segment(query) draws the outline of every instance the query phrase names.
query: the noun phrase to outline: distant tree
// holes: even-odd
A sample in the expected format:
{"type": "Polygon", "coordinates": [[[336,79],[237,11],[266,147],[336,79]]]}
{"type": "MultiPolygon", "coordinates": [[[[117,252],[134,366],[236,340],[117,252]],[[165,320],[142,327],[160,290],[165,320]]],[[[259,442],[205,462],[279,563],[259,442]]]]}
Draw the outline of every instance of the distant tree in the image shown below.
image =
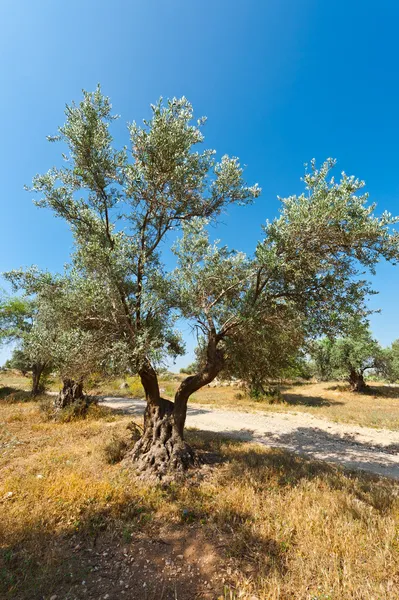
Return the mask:
{"type": "MultiPolygon", "coordinates": [[[[83,386],[84,379],[94,372],[99,372],[105,375],[124,372],[125,363],[122,356],[122,367],[118,362],[121,352],[118,340],[115,346],[110,338],[104,338],[104,332],[93,325],[93,319],[96,324],[100,316],[93,316],[92,305],[97,296],[96,310],[100,311],[100,295],[104,297],[101,281],[87,281],[74,272],[67,272],[62,276],[41,272],[34,267],[27,270],[17,270],[3,274],[15,290],[21,291],[28,297],[34,299],[35,317],[24,340],[24,351],[31,361],[46,365],[51,365],[51,369],[58,372],[63,382],[63,387],[54,401],[56,408],[62,408],[85,397],[83,386]]],[[[106,299],[102,307],[104,319],[110,306],[106,299]]]]}
{"type": "Polygon", "coordinates": [[[313,341],[309,346],[309,353],[311,357],[311,367],[317,379],[324,381],[328,381],[334,378],[334,367],[332,363],[332,355],[333,341],[326,337],[313,341]]]}
{"type": "Polygon", "coordinates": [[[380,372],[389,382],[393,383],[399,380],[399,340],[395,340],[390,347],[384,349],[382,354],[381,367],[380,372]]]}
{"type": "Polygon", "coordinates": [[[297,356],[293,358],[290,364],[287,368],[282,371],[281,377],[287,379],[303,379],[308,380],[312,378],[313,374],[312,366],[308,357],[304,355],[302,350],[297,356]]]}
{"type": "Polygon", "coordinates": [[[34,300],[28,297],[22,296],[9,296],[3,295],[0,299],[0,345],[14,342],[18,345],[14,353],[14,361],[19,360],[19,364],[23,366],[24,371],[32,370],[32,395],[35,396],[41,391],[41,379],[47,364],[36,357],[32,357],[27,349],[28,342],[37,314],[37,306],[34,300]]]}
{"type": "Polygon", "coordinates": [[[347,336],[336,339],[333,343],[331,349],[331,362],[335,376],[347,378],[353,391],[360,392],[364,392],[367,388],[364,377],[367,370],[380,371],[383,366],[383,352],[379,343],[373,338],[367,325],[363,324],[357,324],[350,332],[347,336]]]}
{"type": "Polygon", "coordinates": [[[180,371],[181,374],[186,374],[190,375],[195,373],[198,369],[198,366],[196,362],[192,362],[194,363],[191,363],[186,367],[181,368],[180,371]]]}
{"type": "Polygon", "coordinates": [[[25,376],[28,372],[32,370],[32,365],[29,357],[23,350],[19,348],[15,348],[10,359],[8,359],[4,365],[6,368],[11,369],[19,370],[25,376]]]}
{"type": "Polygon", "coordinates": [[[65,166],[35,177],[32,188],[41,195],[38,205],[50,208],[69,223],[74,235],[76,249],[69,277],[70,316],[64,331],[74,334],[75,352],[67,351],[65,364],[77,366],[93,353],[92,344],[104,364],[140,374],[147,401],[143,435],[131,453],[139,468],[154,471],[161,476],[171,470],[182,469],[193,463],[193,452],[183,438],[188,399],[196,391],[213,380],[223,369],[257,378],[257,363],[271,371],[306,340],[318,335],[338,333],[349,312],[365,313],[364,299],[371,288],[357,276],[359,265],[372,269],[381,257],[394,261],[399,257],[398,235],[389,229],[397,220],[386,214],[376,218],[366,196],[359,193],[364,183],[343,173],[339,182],[327,178],[334,161],[329,160],[318,170],[313,161],[304,178],[307,193],[282,200],[281,216],[265,226],[263,237],[251,258],[210,242],[206,229],[207,223],[214,220],[231,204],[245,205],[260,194],[258,186],[246,186],[238,159],[225,157],[216,163],[213,150],[197,151],[197,146],[204,140],[201,131],[203,120],[193,123],[192,107],[184,97],[152,106],[152,120],[130,126],[130,149],[115,150],[109,128],[113,119],[110,102],[99,90],[85,94],[81,104],[66,107],[66,123],[52,141],[61,140],[68,149],[65,166]],[[166,357],[183,353],[183,346],[176,325],[180,317],[189,321],[202,334],[203,352],[198,371],[182,380],[173,402],[160,398],[157,368],[166,357]],[[160,251],[170,232],[184,230],[174,248],[178,265],[173,273],[166,272],[160,251]]]}

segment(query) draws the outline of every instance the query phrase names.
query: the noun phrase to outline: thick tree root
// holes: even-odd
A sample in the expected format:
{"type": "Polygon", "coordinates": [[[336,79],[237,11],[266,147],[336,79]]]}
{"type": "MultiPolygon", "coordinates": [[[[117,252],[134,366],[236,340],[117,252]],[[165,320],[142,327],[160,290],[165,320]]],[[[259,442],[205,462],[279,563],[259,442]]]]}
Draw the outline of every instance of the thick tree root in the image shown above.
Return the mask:
{"type": "Polygon", "coordinates": [[[149,405],[146,410],[144,422],[144,433],[129,454],[129,458],[134,461],[136,470],[144,477],[151,476],[161,479],[168,475],[174,477],[184,472],[195,464],[195,456],[193,451],[180,435],[174,423],[173,414],[173,403],[167,400],[162,399],[157,406],[149,405]]]}

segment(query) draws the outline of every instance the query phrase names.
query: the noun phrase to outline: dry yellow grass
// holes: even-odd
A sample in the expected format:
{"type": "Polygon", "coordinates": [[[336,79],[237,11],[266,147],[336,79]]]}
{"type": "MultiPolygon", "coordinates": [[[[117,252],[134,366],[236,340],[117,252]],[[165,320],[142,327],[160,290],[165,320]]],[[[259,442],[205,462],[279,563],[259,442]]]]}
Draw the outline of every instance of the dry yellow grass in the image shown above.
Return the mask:
{"type": "MultiPolygon", "coordinates": [[[[190,535],[195,541],[205,536],[207,552],[218,556],[217,575],[224,578],[213,584],[212,591],[195,596],[193,584],[186,596],[182,573],[175,574],[176,595],[133,595],[128,596],[110,595],[110,599],[122,597],[150,599],[233,598],[275,600],[394,600],[399,598],[399,484],[363,474],[351,474],[334,467],[310,461],[279,451],[189,432],[190,439],[199,450],[215,459],[215,464],[202,469],[201,474],[181,484],[163,488],[138,482],[125,463],[108,465],[102,450],[113,436],[127,437],[128,417],[100,411],[87,420],[61,424],[43,421],[36,402],[9,403],[2,401],[0,405],[0,598],[48,600],[54,593],[60,598],[102,598],[93,561],[88,559],[97,548],[106,549],[107,561],[115,560],[114,570],[127,551],[138,556],[141,545],[154,554],[153,546],[144,544],[160,536],[160,527],[176,528],[179,539],[190,535]],[[82,579],[91,588],[86,597],[82,590],[82,579]]],[[[149,554],[154,578],[160,567],[153,554],[149,554]]],[[[193,542],[198,554],[205,551],[193,542]]]]}

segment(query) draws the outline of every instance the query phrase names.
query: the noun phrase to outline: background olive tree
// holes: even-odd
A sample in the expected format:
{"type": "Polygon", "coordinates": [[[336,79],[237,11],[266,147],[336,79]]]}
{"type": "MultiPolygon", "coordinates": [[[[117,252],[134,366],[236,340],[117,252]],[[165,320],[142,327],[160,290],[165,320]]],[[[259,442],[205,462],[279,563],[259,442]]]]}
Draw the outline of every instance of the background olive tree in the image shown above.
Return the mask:
{"type": "Polygon", "coordinates": [[[38,308],[36,302],[31,297],[23,296],[8,296],[4,293],[0,299],[0,344],[8,344],[12,343],[16,344],[12,357],[9,363],[9,367],[19,369],[25,373],[31,370],[32,374],[32,387],[31,392],[34,397],[41,392],[43,388],[42,377],[48,372],[50,365],[49,361],[42,360],[40,356],[34,355],[29,352],[29,341],[38,313],[38,308]]]}
{"type": "Polygon", "coordinates": [[[367,323],[356,322],[351,324],[345,336],[342,336],[332,340],[327,338],[322,339],[313,344],[311,355],[313,359],[316,376],[323,380],[340,379],[347,379],[353,391],[362,392],[367,390],[365,375],[367,371],[383,375],[386,368],[385,352],[377,341],[373,338],[367,323]]]}

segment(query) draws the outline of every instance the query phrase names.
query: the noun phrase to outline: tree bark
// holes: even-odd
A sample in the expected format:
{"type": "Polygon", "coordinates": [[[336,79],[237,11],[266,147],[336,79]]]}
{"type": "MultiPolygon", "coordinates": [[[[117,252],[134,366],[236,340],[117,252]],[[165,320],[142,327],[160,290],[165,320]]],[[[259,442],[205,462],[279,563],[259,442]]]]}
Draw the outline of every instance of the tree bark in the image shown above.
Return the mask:
{"type": "Polygon", "coordinates": [[[31,394],[32,396],[36,396],[42,391],[40,382],[42,374],[44,370],[45,365],[40,363],[35,363],[32,367],[32,387],[31,394]]]}
{"type": "Polygon", "coordinates": [[[83,391],[83,383],[82,379],[77,382],[68,378],[63,380],[63,386],[54,402],[56,408],[61,409],[80,400],[84,400],[86,397],[83,391]]]}
{"type": "Polygon", "coordinates": [[[148,361],[139,372],[142,384],[144,388],[147,402],[144,418],[144,427],[143,434],[134,447],[131,454],[138,471],[154,475],[161,479],[170,472],[178,473],[185,470],[194,463],[194,455],[190,447],[183,439],[182,431],[177,428],[174,417],[174,403],[160,397],[157,373],[148,361]]]}
{"type": "Polygon", "coordinates": [[[188,398],[196,391],[213,380],[223,368],[223,356],[221,351],[217,349],[218,338],[214,337],[208,342],[207,359],[204,368],[198,373],[188,377],[182,382],[177,391],[173,402],[160,397],[157,375],[152,366],[148,362],[139,372],[140,377],[145,391],[147,403],[144,419],[144,430],[142,436],[135,445],[130,455],[135,462],[138,471],[156,476],[161,479],[168,474],[172,476],[185,471],[195,464],[195,456],[191,447],[184,439],[184,429],[186,417],[188,398]]]}
{"type": "Polygon", "coordinates": [[[366,391],[367,390],[367,386],[366,384],[362,373],[352,369],[350,372],[349,381],[352,391],[361,393],[366,391]]]}

